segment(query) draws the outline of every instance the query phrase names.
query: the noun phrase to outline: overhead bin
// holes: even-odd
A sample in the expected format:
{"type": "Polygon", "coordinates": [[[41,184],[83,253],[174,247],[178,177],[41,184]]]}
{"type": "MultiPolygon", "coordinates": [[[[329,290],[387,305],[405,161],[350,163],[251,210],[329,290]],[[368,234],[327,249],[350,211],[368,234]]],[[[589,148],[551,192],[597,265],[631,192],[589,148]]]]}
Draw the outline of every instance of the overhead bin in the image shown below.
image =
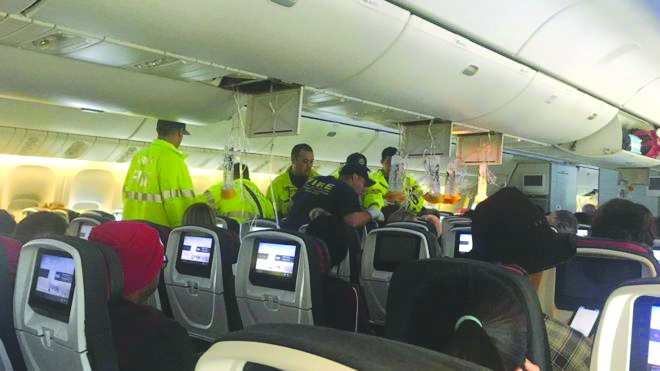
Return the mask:
{"type": "Polygon", "coordinates": [[[498,110],[474,120],[465,121],[465,123],[515,136],[550,144],[558,144],[583,138],[599,130],[615,115],[616,109],[608,105],[588,97],[583,93],[561,82],[538,72],[530,84],[519,96],[498,110]]]}
{"type": "Polygon", "coordinates": [[[418,17],[412,15],[402,34],[383,56],[358,75],[330,88],[341,93],[453,121],[464,121],[480,116],[500,108],[525,89],[535,75],[533,70],[456,35],[418,17]]]}
{"type": "Polygon", "coordinates": [[[0,95],[18,99],[36,100],[76,108],[90,108],[110,112],[162,118],[192,123],[214,123],[228,118],[231,114],[233,99],[232,93],[203,84],[178,81],[82,62],[57,57],[18,49],[0,45],[0,95]]]}
{"type": "Polygon", "coordinates": [[[506,0],[491,1],[475,0],[390,0],[394,3],[417,14],[446,26],[464,35],[489,44],[508,53],[515,54],[536,29],[553,16],[567,7],[584,0],[540,0],[532,1],[506,0]]]}
{"type": "Polygon", "coordinates": [[[653,8],[652,1],[631,0],[627,1],[613,0],[585,1],[567,9],[551,18],[535,32],[518,54],[521,58],[570,82],[577,86],[592,92],[618,105],[623,105],[641,88],[660,75],[660,66],[657,62],[660,51],[660,35],[658,31],[657,9],[653,8]]]}
{"type": "Polygon", "coordinates": [[[194,2],[170,1],[157,3],[129,0],[104,1],[100,0],[44,0],[28,14],[33,18],[151,47],[294,82],[320,87],[337,82],[356,74],[378,58],[397,38],[409,17],[409,13],[383,0],[346,0],[342,1],[310,0],[294,2],[293,6],[287,7],[265,0],[220,1],[212,0],[199,0],[194,2]]]}
{"type": "Polygon", "coordinates": [[[650,83],[638,92],[625,104],[624,108],[636,114],[657,124],[660,124],[660,77],[659,77],[650,83]]]}
{"type": "Polygon", "coordinates": [[[10,13],[19,13],[25,10],[38,1],[39,0],[0,0],[0,11],[10,13]]]}

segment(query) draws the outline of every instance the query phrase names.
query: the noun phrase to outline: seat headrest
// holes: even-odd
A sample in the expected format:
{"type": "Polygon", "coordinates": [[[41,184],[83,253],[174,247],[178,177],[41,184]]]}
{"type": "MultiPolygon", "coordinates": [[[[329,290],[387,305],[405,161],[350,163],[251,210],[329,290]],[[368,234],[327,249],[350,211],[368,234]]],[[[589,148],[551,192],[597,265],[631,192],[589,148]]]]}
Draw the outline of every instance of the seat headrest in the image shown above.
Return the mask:
{"type": "Polygon", "coordinates": [[[646,254],[651,253],[651,249],[643,245],[633,242],[615,240],[599,238],[590,238],[586,237],[577,240],[576,245],[577,248],[597,248],[607,250],[636,253],[637,254],[646,254]]]}
{"type": "Polygon", "coordinates": [[[321,215],[310,222],[305,233],[316,237],[325,243],[326,251],[329,256],[329,260],[325,261],[329,266],[336,266],[344,259],[347,253],[349,236],[348,235],[347,225],[339,217],[332,215],[321,215]]]}

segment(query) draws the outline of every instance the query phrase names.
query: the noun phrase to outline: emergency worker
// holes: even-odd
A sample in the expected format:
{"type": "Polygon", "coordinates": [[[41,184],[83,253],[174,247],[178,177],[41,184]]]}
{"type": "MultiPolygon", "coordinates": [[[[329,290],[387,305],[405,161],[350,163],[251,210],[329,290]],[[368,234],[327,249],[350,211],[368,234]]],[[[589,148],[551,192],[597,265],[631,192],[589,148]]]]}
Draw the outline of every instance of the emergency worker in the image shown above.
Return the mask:
{"type": "Polygon", "coordinates": [[[270,201],[249,178],[249,171],[247,166],[242,164],[236,163],[233,168],[233,184],[234,196],[230,198],[223,198],[221,193],[224,183],[220,183],[210,188],[196,199],[200,202],[205,202],[215,210],[218,215],[225,216],[234,219],[240,223],[242,223],[254,218],[270,219],[274,218],[274,214],[273,207],[270,201]]]}
{"type": "Polygon", "coordinates": [[[289,212],[290,203],[293,196],[307,181],[310,177],[314,177],[320,175],[312,169],[314,160],[314,156],[312,148],[307,144],[296,144],[291,151],[291,166],[283,173],[277,176],[272,182],[267,191],[266,195],[271,201],[274,197],[274,206],[280,218],[286,216],[289,212]]]}
{"type": "MultiPolygon", "coordinates": [[[[364,206],[369,209],[375,208],[379,210],[386,205],[394,203],[386,200],[385,196],[390,192],[389,187],[389,178],[391,166],[391,158],[399,151],[393,147],[387,147],[382,152],[381,161],[382,169],[378,170],[371,175],[371,179],[375,182],[375,185],[369,188],[366,192],[364,198],[364,206]]],[[[404,192],[408,209],[416,213],[422,210],[424,202],[422,190],[415,179],[407,173],[403,181],[404,192]]]]}
{"type": "Polygon", "coordinates": [[[172,227],[179,226],[186,208],[195,201],[192,182],[186,165],[184,161],[185,155],[178,150],[184,135],[190,135],[183,123],[163,120],[159,120],[157,124],[158,139],[154,140],[148,147],[138,152],[133,158],[124,183],[123,192],[123,220],[138,219],[172,227]]]}

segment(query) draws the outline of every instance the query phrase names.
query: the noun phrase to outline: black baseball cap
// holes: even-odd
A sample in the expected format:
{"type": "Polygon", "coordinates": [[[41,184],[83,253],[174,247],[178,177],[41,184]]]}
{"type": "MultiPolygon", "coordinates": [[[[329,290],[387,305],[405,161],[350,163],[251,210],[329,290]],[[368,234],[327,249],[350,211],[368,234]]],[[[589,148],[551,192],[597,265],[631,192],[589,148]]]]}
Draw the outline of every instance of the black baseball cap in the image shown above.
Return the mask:
{"type": "Polygon", "coordinates": [[[186,135],[190,135],[190,134],[186,129],[186,125],[183,123],[178,122],[174,121],[164,120],[158,120],[157,125],[157,131],[167,131],[165,132],[175,129],[183,129],[183,134],[186,135]]]}
{"type": "Polygon", "coordinates": [[[357,152],[350,154],[346,159],[346,163],[356,163],[360,165],[365,166],[367,165],[367,158],[362,154],[358,152],[357,152]]]}
{"type": "Polygon", "coordinates": [[[355,174],[360,176],[364,178],[366,182],[366,186],[369,187],[373,186],[376,183],[368,177],[369,169],[365,166],[355,162],[349,162],[344,165],[340,171],[339,175],[351,175],[355,174]]]}

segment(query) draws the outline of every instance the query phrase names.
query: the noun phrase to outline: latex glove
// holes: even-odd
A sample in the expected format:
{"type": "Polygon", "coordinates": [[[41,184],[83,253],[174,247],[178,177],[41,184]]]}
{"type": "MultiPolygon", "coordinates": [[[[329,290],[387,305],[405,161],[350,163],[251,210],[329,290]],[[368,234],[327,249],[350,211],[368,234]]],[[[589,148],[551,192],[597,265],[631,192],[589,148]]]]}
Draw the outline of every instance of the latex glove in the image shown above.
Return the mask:
{"type": "Polygon", "coordinates": [[[372,219],[372,220],[384,222],[385,220],[384,214],[382,213],[380,209],[374,206],[372,206],[367,209],[367,211],[370,215],[372,219]]]}

